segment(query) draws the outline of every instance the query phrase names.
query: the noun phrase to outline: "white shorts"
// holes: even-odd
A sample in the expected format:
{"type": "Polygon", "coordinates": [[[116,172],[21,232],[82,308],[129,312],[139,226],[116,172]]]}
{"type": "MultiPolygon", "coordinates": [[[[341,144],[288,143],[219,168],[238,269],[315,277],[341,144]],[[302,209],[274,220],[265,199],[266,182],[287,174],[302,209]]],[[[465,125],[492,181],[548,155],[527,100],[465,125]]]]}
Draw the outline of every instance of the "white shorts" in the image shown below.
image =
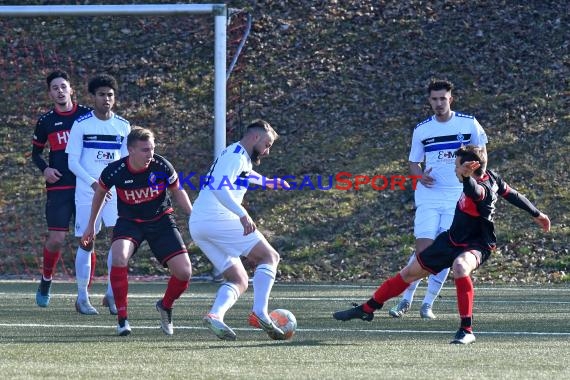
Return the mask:
{"type": "Polygon", "coordinates": [[[222,273],[235,264],[241,263],[240,256],[247,256],[257,243],[266,239],[258,230],[245,236],[243,227],[239,220],[240,219],[216,221],[199,221],[193,222],[191,218],[189,225],[190,234],[193,240],[208,258],[217,270],[222,273]]]}
{"type": "MultiPolygon", "coordinates": [[[[113,198],[110,202],[105,202],[95,226],[96,230],[95,231],[96,234],[100,232],[102,221],[106,228],[114,227],[118,218],[118,214],[116,198],[113,198]]],[[[92,204],[76,204],[75,229],[75,237],[81,237],[90,219],[92,204]]]]}
{"type": "Polygon", "coordinates": [[[426,202],[416,208],[414,223],[414,235],[416,239],[423,238],[435,240],[437,235],[442,232],[449,229],[452,223],[455,211],[455,203],[450,208],[450,203],[446,202],[445,204],[436,202],[430,203],[426,202]]]}
{"type": "MultiPolygon", "coordinates": [[[[95,193],[92,187],[80,179],[78,178],[76,182],[75,195],[75,205],[91,204],[95,193]]],[[[112,195],[112,200],[116,201],[117,194],[116,193],[116,187],[111,187],[110,191],[112,195]]]]}

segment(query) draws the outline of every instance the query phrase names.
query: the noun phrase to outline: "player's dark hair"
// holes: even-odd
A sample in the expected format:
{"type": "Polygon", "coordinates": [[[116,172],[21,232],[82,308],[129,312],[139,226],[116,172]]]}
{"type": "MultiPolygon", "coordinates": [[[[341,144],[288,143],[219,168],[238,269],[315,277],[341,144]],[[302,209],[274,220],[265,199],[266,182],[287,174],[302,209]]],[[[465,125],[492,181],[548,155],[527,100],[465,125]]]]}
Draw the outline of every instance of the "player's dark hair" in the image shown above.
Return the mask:
{"type": "Polygon", "coordinates": [[[89,81],[88,85],[88,89],[89,93],[95,95],[96,90],[101,87],[108,87],[113,89],[116,93],[118,86],[116,79],[112,76],[108,74],[98,74],[89,81]]]}
{"type": "Polygon", "coordinates": [[[428,95],[433,91],[446,90],[447,92],[451,92],[452,91],[454,87],[452,83],[450,81],[441,79],[431,79],[427,89],[428,95]]]}
{"type": "Polygon", "coordinates": [[[69,77],[68,73],[62,70],[54,70],[48,75],[46,79],[48,90],[50,89],[52,81],[57,78],[61,78],[69,82],[69,77]]]}
{"type": "Polygon", "coordinates": [[[245,134],[247,134],[253,131],[262,131],[266,132],[272,136],[275,141],[278,137],[277,133],[268,122],[260,119],[257,119],[247,126],[246,129],[245,134]]]}
{"type": "Polygon", "coordinates": [[[127,137],[127,146],[130,147],[134,145],[137,141],[145,141],[154,140],[154,135],[152,131],[148,129],[136,126],[134,126],[131,130],[127,137]]]}
{"type": "Polygon", "coordinates": [[[481,176],[486,169],[487,163],[487,158],[485,153],[483,149],[477,146],[473,145],[468,145],[461,147],[455,151],[455,155],[460,158],[460,163],[462,164],[468,161],[475,161],[479,162],[481,166],[473,172],[478,176],[481,176]]]}

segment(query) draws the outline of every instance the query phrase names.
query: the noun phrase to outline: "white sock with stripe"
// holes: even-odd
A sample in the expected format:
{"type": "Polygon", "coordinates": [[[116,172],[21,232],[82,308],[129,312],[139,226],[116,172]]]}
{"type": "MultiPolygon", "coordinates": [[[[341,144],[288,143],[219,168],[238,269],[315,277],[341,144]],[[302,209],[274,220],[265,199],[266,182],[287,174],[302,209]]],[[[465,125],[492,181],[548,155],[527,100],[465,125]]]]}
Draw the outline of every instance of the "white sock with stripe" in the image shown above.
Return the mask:
{"type": "Polygon", "coordinates": [[[253,293],[254,298],[253,307],[253,312],[259,317],[266,321],[270,321],[268,314],[268,305],[270,293],[276,277],[276,268],[268,264],[260,264],[255,270],[253,278],[253,293]]]}
{"type": "Polygon", "coordinates": [[[216,315],[219,319],[223,320],[225,314],[236,302],[239,296],[239,292],[238,287],[234,284],[229,282],[225,282],[219,288],[213,305],[211,309],[210,308],[210,313],[216,315]]]}

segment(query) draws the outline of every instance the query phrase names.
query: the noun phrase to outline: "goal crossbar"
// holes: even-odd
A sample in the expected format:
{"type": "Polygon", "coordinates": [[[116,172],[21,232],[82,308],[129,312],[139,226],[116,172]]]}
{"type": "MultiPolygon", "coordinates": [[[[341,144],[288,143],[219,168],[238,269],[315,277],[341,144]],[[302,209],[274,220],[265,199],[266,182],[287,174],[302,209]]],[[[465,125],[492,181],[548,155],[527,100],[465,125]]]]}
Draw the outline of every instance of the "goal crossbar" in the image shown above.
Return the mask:
{"type": "Polygon", "coordinates": [[[129,5],[63,5],[17,6],[0,6],[0,17],[49,17],[80,16],[138,16],[143,15],[150,16],[196,14],[210,14],[214,16],[214,32],[215,36],[214,51],[214,158],[226,147],[226,55],[227,33],[227,6],[223,4],[151,4],[139,5],[131,4],[129,5]]]}

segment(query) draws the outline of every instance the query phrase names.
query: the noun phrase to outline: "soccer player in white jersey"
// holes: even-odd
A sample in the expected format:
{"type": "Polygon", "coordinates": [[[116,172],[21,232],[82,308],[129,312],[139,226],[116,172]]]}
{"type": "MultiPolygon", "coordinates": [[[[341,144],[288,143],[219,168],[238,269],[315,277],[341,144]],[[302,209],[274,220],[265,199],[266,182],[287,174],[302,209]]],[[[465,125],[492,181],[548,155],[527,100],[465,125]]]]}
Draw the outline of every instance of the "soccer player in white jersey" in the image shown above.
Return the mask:
{"type": "MultiPolygon", "coordinates": [[[[456,204],[463,188],[457,180],[455,174],[455,152],[459,147],[470,144],[481,147],[486,155],[487,136],[475,117],[457,112],[451,111],[453,85],[450,81],[433,79],[428,86],[428,101],[435,115],[420,123],[414,129],[409,157],[411,175],[421,176],[415,191],[415,209],[414,234],[416,239],[415,250],[416,255],[431,245],[438,234],[450,228],[456,204]]],[[[422,319],[435,319],[432,306],[449,274],[449,267],[436,275],[429,275],[427,290],[419,312],[422,319]]],[[[399,303],[388,311],[390,315],[397,318],[402,316],[410,309],[415,292],[421,280],[411,283],[399,303]]]]}
{"type": "MultiPolygon", "coordinates": [[[[75,236],[81,238],[89,220],[93,196],[98,184],[98,179],[103,169],[110,163],[128,154],[126,139],[130,131],[130,122],[112,112],[115,101],[115,94],[118,87],[115,78],[107,74],[99,74],[91,79],[88,84],[88,89],[94,104],[93,111],[77,119],[72,127],[66,149],[70,169],[77,177],[75,196],[76,213],[75,236]]],[[[91,257],[94,253],[94,245],[92,241],[85,245],[80,239],[75,261],[76,279],[78,290],[78,295],[75,306],[78,313],[91,315],[99,313],[91,304],[88,295],[88,288],[91,271],[91,257]]],[[[107,193],[106,203],[97,222],[97,233],[101,228],[101,219],[107,228],[114,228],[117,218],[117,204],[116,193],[114,189],[107,193]]],[[[118,314],[109,280],[106,293],[102,305],[108,306],[111,314],[118,314]]],[[[109,250],[107,264],[109,272],[112,264],[111,251],[109,250]]]]}
{"type": "Polygon", "coordinates": [[[248,274],[239,256],[245,256],[255,267],[253,278],[253,307],[249,317],[249,323],[253,326],[262,328],[272,339],[285,339],[284,334],[271,320],[268,314],[269,295],[275,280],[277,266],[280,259],[278,252],[271,246],[260,232],[246,210],[241,204],[249,183],[266,186],[273,189],[281,188],[288,189],[290,184],[280,178],[268,179],[255,172],[252,167],[252,162],[259,165],[261,157],[269,155],[270,149],[278,135],[267,121],[257,120],[249,125],[240,141],[228,146],[216,159],[208,171],[190,217],[189,227],[192,238],[218,271],[223,273],[226,280],[219,288],[213,306],[203,320],[205,325],[212,330],[217,337],[224,340],[236,340],[236,333],[223,322],[225,314],[248,288],[248,274]]]}

